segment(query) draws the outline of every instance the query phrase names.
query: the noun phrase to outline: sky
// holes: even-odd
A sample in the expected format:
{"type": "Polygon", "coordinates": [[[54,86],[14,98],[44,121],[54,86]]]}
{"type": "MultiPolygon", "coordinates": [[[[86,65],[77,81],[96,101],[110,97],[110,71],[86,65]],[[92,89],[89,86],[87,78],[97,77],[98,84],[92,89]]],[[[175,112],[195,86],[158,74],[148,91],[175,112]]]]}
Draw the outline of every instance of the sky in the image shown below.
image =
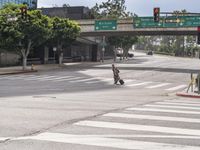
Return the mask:
{"type": "MultiPolygon", "coordinates": [[[[171,12],[175,10],[180,10],[185,9],[189,12],[191,12],[200,13],[200,0],[126,0],[126,4],[127,10],[140,16],[152,16],[154,7],[160,7],[160,11],[163,12],[171,12]]],[[[86,6],[90,8],[94,6],[97,2],[99,4],[103,1],[108,1],[106,0],[38,0],[38,7],[50,7],[61,6],[64,4],[68,4],[71,6],[86,6]]]]}

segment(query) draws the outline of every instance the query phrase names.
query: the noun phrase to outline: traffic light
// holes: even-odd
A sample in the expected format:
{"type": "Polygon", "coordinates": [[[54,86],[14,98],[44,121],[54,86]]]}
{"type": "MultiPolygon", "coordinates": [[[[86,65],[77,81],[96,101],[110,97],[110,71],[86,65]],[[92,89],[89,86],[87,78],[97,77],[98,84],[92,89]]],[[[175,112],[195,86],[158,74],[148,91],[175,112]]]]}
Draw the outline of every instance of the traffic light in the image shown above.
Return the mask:
{"type": "Polygon", "coordinates": [[[20,8],[21,12],[21,15],[22,19],[26,19],[27,15],[27,7],[22,7],[20,8]]]}
{"type": "Polygon", "coordinates": [[[160,16],[160,8],[156,7],[158,8],[154,8],[153,12],[154,14],[154,22],[159,22],[160,16]]]}

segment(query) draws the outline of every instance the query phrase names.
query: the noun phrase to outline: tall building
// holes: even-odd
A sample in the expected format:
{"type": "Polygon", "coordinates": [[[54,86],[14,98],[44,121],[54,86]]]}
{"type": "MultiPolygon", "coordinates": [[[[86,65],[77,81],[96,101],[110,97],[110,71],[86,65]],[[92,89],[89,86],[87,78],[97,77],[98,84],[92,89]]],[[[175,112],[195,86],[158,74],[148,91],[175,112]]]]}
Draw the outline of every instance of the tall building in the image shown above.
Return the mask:
{"type": "Polygon", "coordinates": [[[9,3],[22,4],[27,4],[29,8],[33,8],[36,9],[37,7],[37,0],[0,0],[0,8],[4,5],[9,3]]]}
{"type": "Polygon", "coordinates": [[[61,7],[45,8],[41,8],[43,14],[51,17],[55,17],[55,16],[63,18],[69,18],[73,20],[86,19],[92,19],[91,16],[92,18],[91,14],[91,10],[87,7],[81,6],[76,6],[70,7],[70,6],[68,7],[61,7]]]}

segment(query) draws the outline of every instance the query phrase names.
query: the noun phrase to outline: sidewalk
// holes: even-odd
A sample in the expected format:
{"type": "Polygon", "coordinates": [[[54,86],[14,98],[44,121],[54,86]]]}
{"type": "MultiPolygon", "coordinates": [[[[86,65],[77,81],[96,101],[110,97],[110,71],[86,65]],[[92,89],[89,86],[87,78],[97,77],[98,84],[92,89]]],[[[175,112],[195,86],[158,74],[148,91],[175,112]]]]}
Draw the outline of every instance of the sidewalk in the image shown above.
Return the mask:
{"type": "Polygon", "coordinates": [[[8,67],[6,67],[0,68],[0,75],[5,75],[14,74],[29,73],[41,71],[56,69],[60,68],[62,67],[60,67],[56,64],[48,64],[44,65],[35,65],[33,68],[33,70],[31,66],[27,66],[27,69],[25,70],[22,69],[22,66],[8,67]]]}

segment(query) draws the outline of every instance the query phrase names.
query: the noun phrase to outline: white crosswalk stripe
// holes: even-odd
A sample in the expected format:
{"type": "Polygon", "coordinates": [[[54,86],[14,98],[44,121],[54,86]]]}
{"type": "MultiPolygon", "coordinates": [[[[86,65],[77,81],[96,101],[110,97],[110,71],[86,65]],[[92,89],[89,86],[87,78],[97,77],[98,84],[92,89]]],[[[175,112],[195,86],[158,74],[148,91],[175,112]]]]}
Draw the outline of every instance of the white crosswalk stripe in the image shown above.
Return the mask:
{"type": "Polygon", "coordinates": [[[32,140],[49,141],[63,143],[85,145],[92,146],[107,147],[121,149],[134,150],[132,149],[145,150],[199,150],[199,147],[191,146],[186,146],[175,144],[160,143],[152,142],[138,141],[134,140],[120,139],[115,138],[105,137],[100,136],[100,137],[81,135],[64,134],[58,133],[50,133],[46,132],[48,133],[43,133],[36,136],[19,138],[15,140],[32,140]]]}
{"type": "Polygon", "coordinates": [[[157,88],[165,86],[170,85],[170,83],[163,83],[159,84],[151,86],[145,87],[150,89],[157,88]]]}
{"type": "Polygon", "coordinates": [[[131,84],[127,85],[129,87],[133,87],[137,86],[146,85],[152,83],[151,81],[149,82],[144,82],[131,84]]]}
{"type": "Polygon", "coordinates": [[[196,101],[186,100],[179,100],[173,99],[175,100],[164,100],[164,102],[170,102],[174,103],[187,104],[200,104],[200,101],[196,101]]]}
{"type": "Polygon", "coordinates": [[[102,116],[109,117],[114,117],[123,118],[138,119],[156,120],[169,121],[185,122],[196,123],[200,123],[200,119],[191,118],[175,117],[161,116],[155,115],[157,116],[153,115],[144,115],[134,114],[118,113],[109,113],[102,116]]]}
{"type": "Polygon", "coordinates": [[[99,128],[104,128],[119,129],[128,130],[143,131],[154,132],[165,133],[178,134],[189,135],[200,136],[200,130],[191,129],[183,128],[179,128],[165,127],[161,126],[145,125],[132,124],[124,123],[109,122],[101,121],[91,121],[87,120],[85,121],[81,121],[77,123],[75,123],[75,125],[84,126],[94,127],[99,128]]]}
{"type": "Polygon", "coordinates": [[[188,107],[184,106],[178,106],[166,105],[152,104],[148,104],[150,105],[145,105],[145,107],[152,107],[165,108],[173,108],[178,109],[191,110],[200,110],[200,108],[198,107],[192,107],[186,106],[188,107]]]}
{"type": "Polygon", "coordinates": [[[200,102],[199,104],[197,103],[193,103],[195,104],[191,103],[193,104],[189,103],[185,103],[181,102],[183,103],[173,102],[174,103],[170,102],[157,102],[154,104],[160,104],[167,105],[171,105],[175,106],[173,105],[186,106],[193,106],[195,108],[196,107],[200,107],[200,102]]]}
{"type": "Polygon", "coordinates": [[[160,112],[173,113],[188,114],[190,114],[199,115],[200,113],[199,111],[190,111],[180,110],[168,109],[154,108],[129,108],[125,110],[137,111],[141,111],[154,112],[160,112]]]}
{"type": "Polygon", "coordinates": [[[74,81],[71,81],[72,83],[83,82],[94,80],[97,78],[90,78],[88,79],[82,79],[74,81]]]}
{"type": "Polygon", "coordinates": [[[188,86],[186,85],[178,85],[180,86],[176,86],[171,88],[165,89],[168,91],[174,91],[180,89],[182,89],[188,86]]]}
{"type": "Polygon", "coordinates": [[[200,124],[200,117],[191,115],[200,115],[200,110],[195,104],[200,105],[200,103],[196,101],[180,100],[163,100],[165,101],[156,102],[137,107],[128,108],[124,110],[121,110],[118,112],[107,113],[93,119],[84,120],[73,123],[72,131],[81,128],[82,132],[85,128],[87,134],[71,134],[71,129],[69,134],[67,133],[53,133],[47,132],[36,135],[24,137],[15,138],[12,140],[35,140],[61,143],[79,145],[90,146],[94,146],[104,148],[124,149],[153,150],[200,150],[200,145],[187,144],[187,140],[189,142],[192,140],[200,140],[200,129],[197,125],[200,124]],[[102,134],[96,134],[96,131],[100,130],[102,134]],[[191,117],[183,116],[190,113],[191,117]],[[129,119],[128,123],[123,121],[129,119]],[[160,113],[156,115],[154,112],[160,113]],[[156,121],[160,123],[155,124],[156,121]],[[186,143],[180,141],[184,140],[186,143]],[[127,132],[131,132],[128,135],[127,132]],[[114,134],[108,134],[110,133],[116,133],[114,134]],[[196,126],[193,127],[194,123],[196,126]],[[183,126],[178,126],[183,124],[183,126]],[[88,130],[91,128],[93,130],[88,130]],[[124,132],[125,134],[120,134],[124,132]]]}
{"type": "MultiPolygon", "coordinates": [[[[70,75],[58,74],[54,74],[50,75],[16,75],[4,76],[0,78],[0,81],[5,80],[17,80],[34,81],[34,82],[37,81],[55,82],[60,83],[58,82],[66,81],[70,83],[74,83],[93,84],[97,84],[102,83],[102,85],[113,85],[114,80],[112,79],[114,78],[94,77],[74,76],[70,75]]],[[[143,81],[131,79],[125,79],[125,86],[122,87],[133,88],[137,87],[151,89],[162,88],[162,90],[171,91],[176,91],[180,89],[182,89],[187,86],[185,85],[175,85],[171,83],[161,83],[150,81],[143,81]],[[170,86],[172,87],[169,87],[170,86]],[[169,88],[166,88],[167,87],[169,88]]]]}

